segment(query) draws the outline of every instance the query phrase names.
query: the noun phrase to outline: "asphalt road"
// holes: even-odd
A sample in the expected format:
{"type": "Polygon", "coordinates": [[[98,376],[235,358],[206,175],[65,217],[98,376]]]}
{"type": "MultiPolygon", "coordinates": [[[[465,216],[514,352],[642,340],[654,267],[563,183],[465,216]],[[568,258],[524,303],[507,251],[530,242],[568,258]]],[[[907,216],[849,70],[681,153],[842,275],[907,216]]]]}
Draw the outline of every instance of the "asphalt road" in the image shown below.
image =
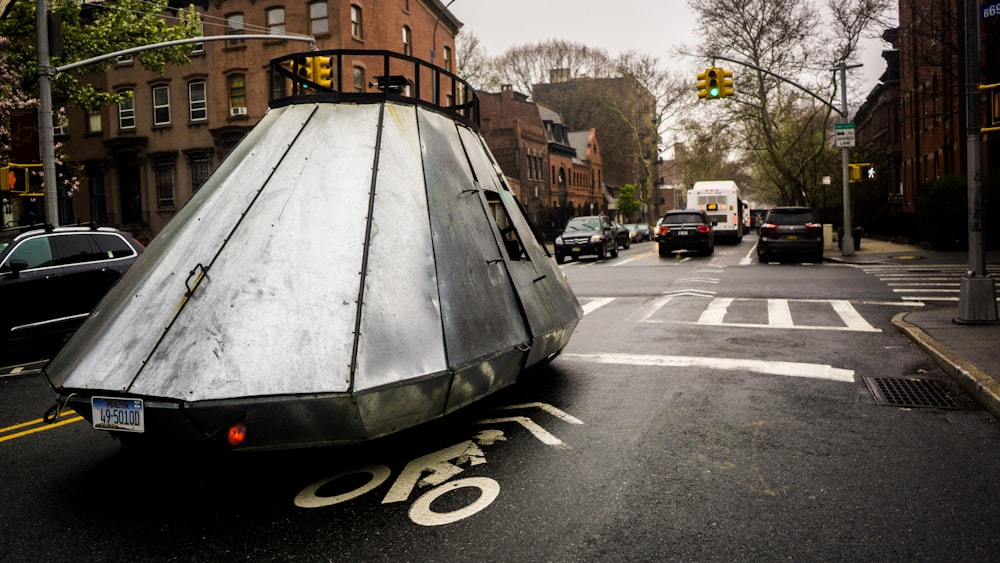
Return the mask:
{"type": "Polygon", "coordinates": [[[891,326],[891,317],[907,306],[884,282],[860,268],[844,265],[756,264],[750,238],[737,247],[718,246],[713,257],[658,258],[652,243],[635,244],[616,259],[579,261],[561,267],[587,312],[563,355],[519,384],[438,422],[359,446],[225,457],[184,452],[138,453],[121,449],[108,435],[67,417],[59,427],[37,422],[52,400],[43,378],[29,370],[0,377],[0,561],[104,561],[112,559],[207,561],[264,560],[339,561],[851,560],[992,560],[1000,550],[996,501],[1000,496],[1000,432],[996,420],[951,386],[934,364],[891,326]],[[947,408],[881,406],[868,386],[873,380],[932,380],[954,400],[947,408]]]}

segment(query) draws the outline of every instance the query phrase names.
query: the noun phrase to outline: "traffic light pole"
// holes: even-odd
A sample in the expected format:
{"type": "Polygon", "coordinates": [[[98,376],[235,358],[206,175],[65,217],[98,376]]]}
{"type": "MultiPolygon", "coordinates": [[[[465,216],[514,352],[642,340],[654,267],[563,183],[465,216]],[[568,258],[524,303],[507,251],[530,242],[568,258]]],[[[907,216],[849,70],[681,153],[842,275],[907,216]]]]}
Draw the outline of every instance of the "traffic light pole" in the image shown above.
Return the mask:
{"type": "MultiPolygon", "coordinates": [[[[842,178],[843,200],[843,234],[840,238],[840,248],[842,256],[850,257],[855,255],[852,219],[852,205],[849,181],[850,148],[845,146],[842,150],[842,178]]],[[[841,86],[841,122],[845,123],[849,122],[847,100],[846,71],[848,67],[845,62],[837,67],[841,74],[840,80],[841,86]]]]}
{"type": "Polygon", "coordinates": [[[966,35],[965,56],[966,60],[967,118],[968,246],[968,271],[960,280],[959,312],[954,321],[960,324],[979,324],[996,323],[998,318],[994,279],[986,274],[985,255],[982,225],[982,175],[981,134],[981,103],[979,83],[981,79],[979,24],[979,2],[975,0],[965,0],[966,35]]]}
{"type": "Polygon", "coordinates": [[[45,185],[44,206],[47,223],[56,226],[60,225],[58,207],[58,188],[55,164],[54,135],[52,110],[51,79],[55,73],[49,63],[49,45],[46,0],[37,0],[36,11],[36,46],[38,58],[38,74],[40,107],[38,116],[40,151],[42,163],[43,180],[45,185]]]}

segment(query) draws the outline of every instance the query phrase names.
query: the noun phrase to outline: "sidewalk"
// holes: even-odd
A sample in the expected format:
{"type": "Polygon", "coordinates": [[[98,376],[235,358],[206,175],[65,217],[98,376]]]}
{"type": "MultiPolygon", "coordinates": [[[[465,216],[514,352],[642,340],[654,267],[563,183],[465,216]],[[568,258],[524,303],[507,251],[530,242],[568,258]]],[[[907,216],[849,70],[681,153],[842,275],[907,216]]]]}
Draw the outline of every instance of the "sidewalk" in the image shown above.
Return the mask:
{"type": "MultiPolygon", "coordinates": [[[[892,321],[895,327],[919,346],[964,390],[995,417],[1000,419],[1000,324],[957,324],[954,319],[958,313],[958,302],[931,303],[918,310],[897,314],[892,321]]],[[[911,246],[862,238],[860,249],[852,256],[844,257],[837,248],[826,250],[825,261],[857,264],[886,264],[917,263],[929,255],[938,253],[911,246]]],[[[958,259],[953,263],[967,264],[967,253],[945,253],[958,259]]]]}

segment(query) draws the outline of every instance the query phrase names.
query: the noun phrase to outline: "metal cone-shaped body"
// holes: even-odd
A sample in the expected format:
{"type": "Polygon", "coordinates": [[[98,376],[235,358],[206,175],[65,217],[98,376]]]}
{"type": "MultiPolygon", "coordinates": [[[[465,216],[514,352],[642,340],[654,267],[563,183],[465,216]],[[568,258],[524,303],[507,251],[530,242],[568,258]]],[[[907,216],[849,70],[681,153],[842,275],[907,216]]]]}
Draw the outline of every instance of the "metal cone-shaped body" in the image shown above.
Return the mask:
{"type": "Polygon", "coordinates": [[[194,441],[224,440],[228,428],[240,423],[246,430],[239,448],[258,449],[349,443],[381,436],[439,417],[512,383],[526,369],[557,355],[567,343],[583,312],[565,278],[532,231],[476,128],[427,104],[384,95],[368,103],[316,102],[303,95],[281,107],[272,108],[153,242],[44,371],[61,399],[93,422],[117,400],[142,400],[142,426],[110,420],[95,425],[139,439],[158,437],[194,441]]]}

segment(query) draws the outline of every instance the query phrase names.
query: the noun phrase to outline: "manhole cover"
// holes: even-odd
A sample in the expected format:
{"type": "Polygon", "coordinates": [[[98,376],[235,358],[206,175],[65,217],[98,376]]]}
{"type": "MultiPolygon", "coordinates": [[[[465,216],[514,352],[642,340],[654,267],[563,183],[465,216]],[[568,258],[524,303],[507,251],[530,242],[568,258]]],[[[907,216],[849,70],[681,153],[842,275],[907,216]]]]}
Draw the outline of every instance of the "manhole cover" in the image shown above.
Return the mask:
{"type": "Polygon", "coordinates": [[[953,392],[949,386],[940,381],[932,379],[909,377],[864,377],[865,382],[879,405],[916,408],[963,409],[953,397],[953,392]]]}

